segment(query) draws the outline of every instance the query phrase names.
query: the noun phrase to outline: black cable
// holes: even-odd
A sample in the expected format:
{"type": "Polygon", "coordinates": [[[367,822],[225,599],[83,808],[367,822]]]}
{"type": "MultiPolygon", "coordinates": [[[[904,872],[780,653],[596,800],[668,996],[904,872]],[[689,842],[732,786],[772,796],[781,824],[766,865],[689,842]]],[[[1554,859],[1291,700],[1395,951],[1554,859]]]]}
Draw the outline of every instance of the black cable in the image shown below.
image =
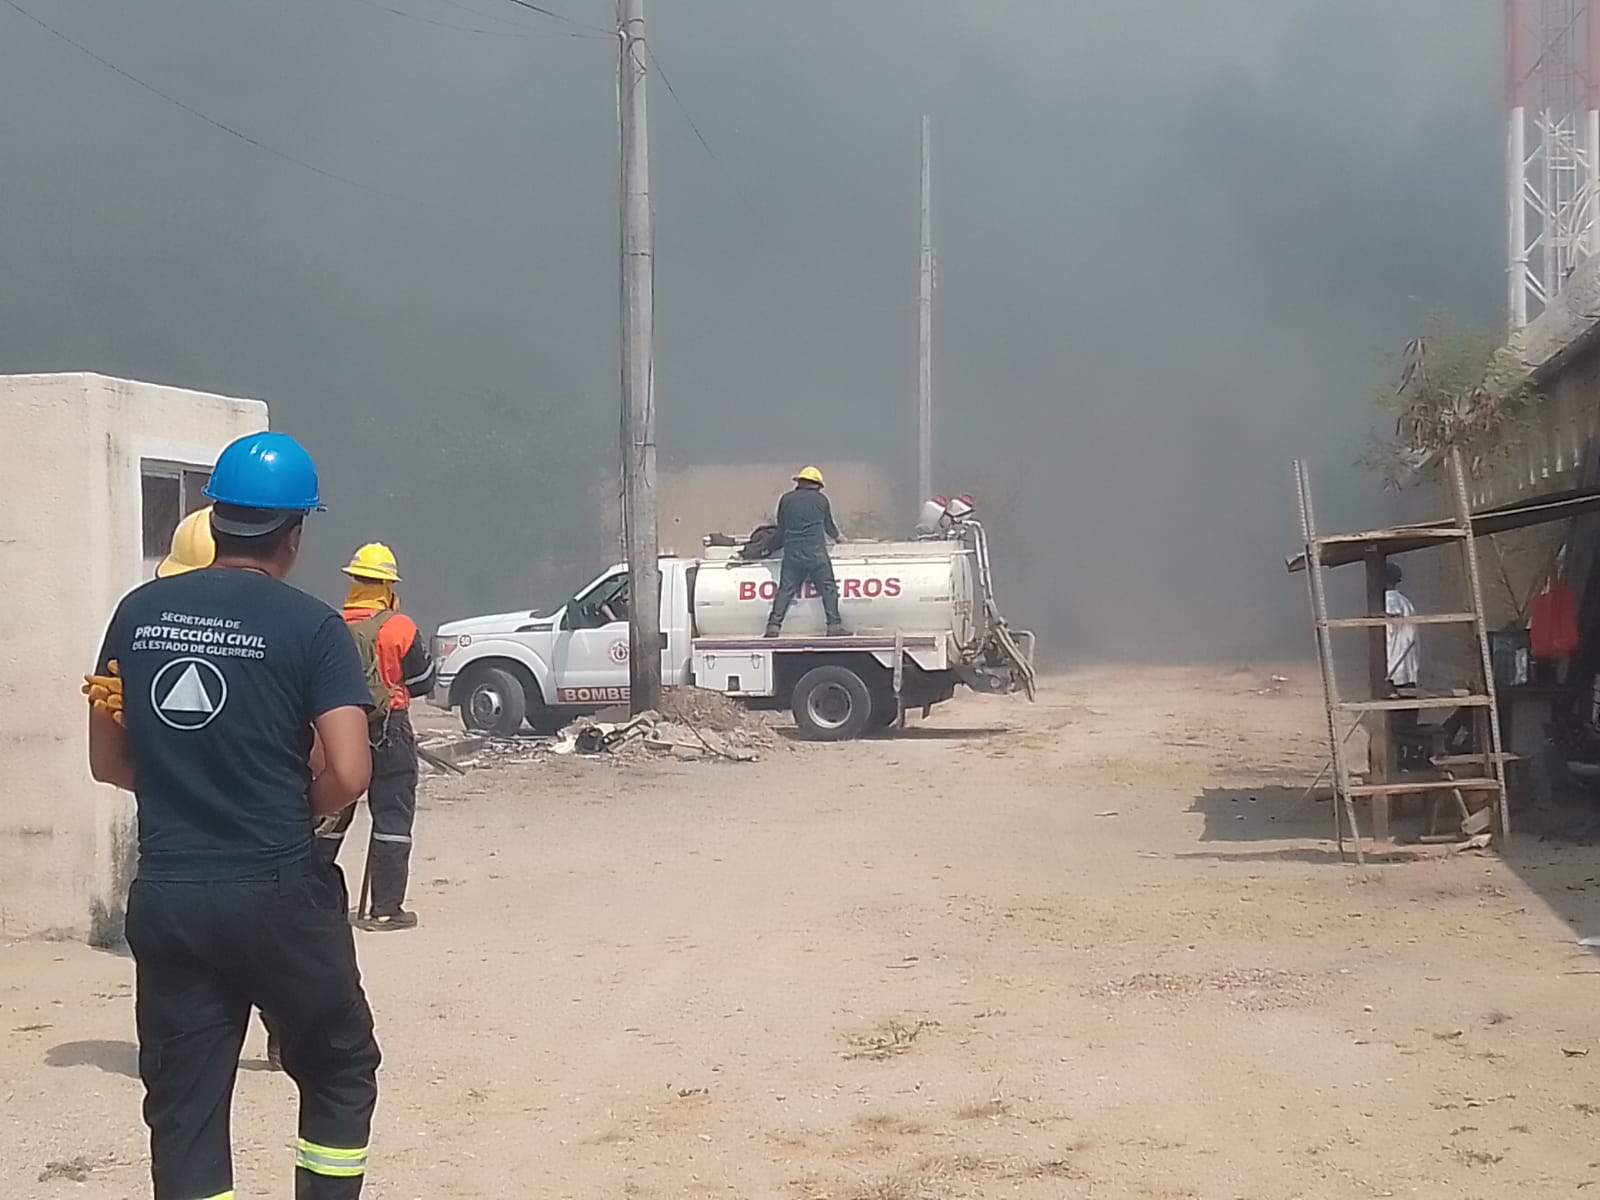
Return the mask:
{"type": "Polygon", "coordinates": [[[687,123],[706,152],[715,160],[717,156],[697,125],[688,109],[679,96],[647,39],[641,38],[647,53],[669,94],[676,104],[687,123]]]}
{"type": "MultiPolygon", "coordinates": [[[[355,2],[376,10],[388,13],[439,28],[472,34],[512,38],[527,38],[552,35],[541,31],[494,30],[454,24],[392,7],[377,0],[355,0],[355,2]]],[[[565,33],[559,33],[554,36],[573,36],[565,33]]]]}
{"type": "Polygon", "coordinates": [[[162,99],[199,120],[270,155],[324,177],[363,191],[377,193],[375,189],[282,151],[209,116],[179,99],[144,81],[35,15],[12,0],[0,0],[5,5],[47,32],[136,86],[162,99]]]}
{"type": "Polygon", "coordinates": [[[596,26],[587,25],[561,13],[545,8],[533,3],[529,0],[509,0],[510,3],[542,15],[586,29],[592,30],[595,35],[602,35],[608,37],[613,36],[596,26]]]}

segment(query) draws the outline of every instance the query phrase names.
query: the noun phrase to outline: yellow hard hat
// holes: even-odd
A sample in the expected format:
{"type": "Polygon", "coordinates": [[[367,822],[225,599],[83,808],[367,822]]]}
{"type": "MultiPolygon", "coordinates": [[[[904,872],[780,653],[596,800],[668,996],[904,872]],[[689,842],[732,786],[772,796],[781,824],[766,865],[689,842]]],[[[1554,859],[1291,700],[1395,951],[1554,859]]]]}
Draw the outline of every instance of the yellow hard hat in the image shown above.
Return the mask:
{"type": "Polygon", "coordinates": [[[215,556],[215,545],[210,524],[211,507],[207,506],[189,514],[177,526],[172,537],[169,554],[156,569],[156,577],[165,578],[211,566],[215,556]]]}
{"type": "Polygon", "coordinates": [[[797,482],[809,482],[820,486],[824,486],[824,478],[819,468],[813,465],[808,465],[801,468],[793,478],[797,482]]]}
{"type": "Polygon", "coordinates": [[[400,582],[395,554],[386,544],[374,542],[362,546],[354,554],[342,571],[353,578],[384,582],[400,582]]]}

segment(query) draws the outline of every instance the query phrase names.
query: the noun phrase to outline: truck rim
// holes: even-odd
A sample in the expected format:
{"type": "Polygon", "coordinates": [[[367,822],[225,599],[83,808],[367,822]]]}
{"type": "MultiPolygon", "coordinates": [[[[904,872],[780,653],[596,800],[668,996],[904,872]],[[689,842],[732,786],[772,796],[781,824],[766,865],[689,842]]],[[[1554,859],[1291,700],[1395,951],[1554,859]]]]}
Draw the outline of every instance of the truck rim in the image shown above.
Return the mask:
{"type": "Polygon", "coordinates": [[[492,724],[502,715],[504,708],[504,699],[493,685],[481,684],[473,690],[469,703],[470,710],[475,722],[482,725],[492,724]]]}
{"type": "Polygon", "coordinates": [[[827,682],[814,687],[806,697],[806,711],[809,719],[820,728],[833,730],[843,727],[849,720],[853,707],[853,701],[847,689],[839,683],[827,682]]]}

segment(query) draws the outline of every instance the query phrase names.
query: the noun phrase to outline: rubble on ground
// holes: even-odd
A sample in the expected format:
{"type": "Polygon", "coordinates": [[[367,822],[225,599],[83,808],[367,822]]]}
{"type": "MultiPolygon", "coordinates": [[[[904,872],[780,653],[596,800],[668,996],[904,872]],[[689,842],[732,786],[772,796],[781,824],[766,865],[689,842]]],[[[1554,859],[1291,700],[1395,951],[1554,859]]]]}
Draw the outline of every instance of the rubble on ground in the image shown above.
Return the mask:
{"type": "Polygon", "coordinates": [[[754,761],[759,757],[754,737],[744,728],[720,730],[711,726],[671,720],[652,709],[621,722],[604,722],[591,718],[581,718],[565,729],[552,749],[555,754],[626,756],[642,752],[648,755],[665,754],[686,761],[710,758],[741,762],[754,761]]]}
{"type": "Polygon", "coordinates": [[[667,688],[663,697],[662,711],[669,720],[704,730],[725,734],[742,733],[758,744],[765,746],[775,745],[777,739],[767,714],[754,710],[718,692],[691,686],[667,688]]]}
{"type": "Polygon", "coordinates": [[[1246,690],[1255,695],[1282,695],[1293,694],[1290,687],[1292,681],[1289,677],[1279,673],[1263,674],[1255,667],[1247,664],[1233,667],[1229,673],[1236,677],[1247,677],[1246,690]]]}
{"type": "Polygon", "coordinates": [[[533,762],[549,756],[554,739],[530,734],[506,737],[481,735],[463,732],[442,732],[418,739],[418,749],[424,770],[433,774],[458,774],[473,769],[511,763],[533,762]]]}
{"type": "Polygon", "coordinates": [[[605,758],[620,763],[669,756],[680,761],[757,761],[762,751],[778,745],[772,726],[759,714],[718,693],[693,687],[674,687],[664,693],[662,711],[650,710],[633,717],[618,707],[576,719],[555,736],[494,737],[446,732],[419,740],[419,752],[429,770],[450,773],[505,764],[537,762],[553,756],[575,755],[588,758],[605,758]]]}

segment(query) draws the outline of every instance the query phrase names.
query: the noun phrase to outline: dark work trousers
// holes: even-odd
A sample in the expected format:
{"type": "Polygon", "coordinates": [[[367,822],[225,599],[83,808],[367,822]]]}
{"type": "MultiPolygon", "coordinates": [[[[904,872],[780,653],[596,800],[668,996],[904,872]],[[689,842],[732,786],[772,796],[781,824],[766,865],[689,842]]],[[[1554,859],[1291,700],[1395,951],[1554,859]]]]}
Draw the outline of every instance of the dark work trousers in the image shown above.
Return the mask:
{"type": "Polygon", "coordinates": [[[135,960],[139,1069],[146,1091],[144,1114],[150,1133],[154,1200],[208,1200],[233,1194],[229,1113],[239,1059],[252,1007],[271,1013],[282,1040],[282,1065],[300,1091],[295,1194],[297,1200],[352,1200],[361,1193],[380,1057],[346,914],[348,903],[342,875],[314,858],[303,865],[245,881],[183,882],[134,881],[125,915],[127,938],[135,960]]]}
{"type": "Polygon", "coordinates": [[[768,633],[780,631],[788,610],[806,582],[815,586],[822,600],[827,628],[834,631],[842,627],[837,583],[826,547],[815,549],[785,548],[781,563],[779,586],[767,622],[768,633]]]}
{"type": "MultiPolygon", "coordinates": [[[[367,797],[372,824],[368,863],[372,916],[392,916],[401,910],[407,891],[419,769],[415,734],[406,710],[394,710],[385,721],[372,727],[372,776],[367,797]]],[[[325,862],[336,859],[354,815],[354,806],[341,813],[334,827],[318,837],[318,845],[325,862]]]]}

